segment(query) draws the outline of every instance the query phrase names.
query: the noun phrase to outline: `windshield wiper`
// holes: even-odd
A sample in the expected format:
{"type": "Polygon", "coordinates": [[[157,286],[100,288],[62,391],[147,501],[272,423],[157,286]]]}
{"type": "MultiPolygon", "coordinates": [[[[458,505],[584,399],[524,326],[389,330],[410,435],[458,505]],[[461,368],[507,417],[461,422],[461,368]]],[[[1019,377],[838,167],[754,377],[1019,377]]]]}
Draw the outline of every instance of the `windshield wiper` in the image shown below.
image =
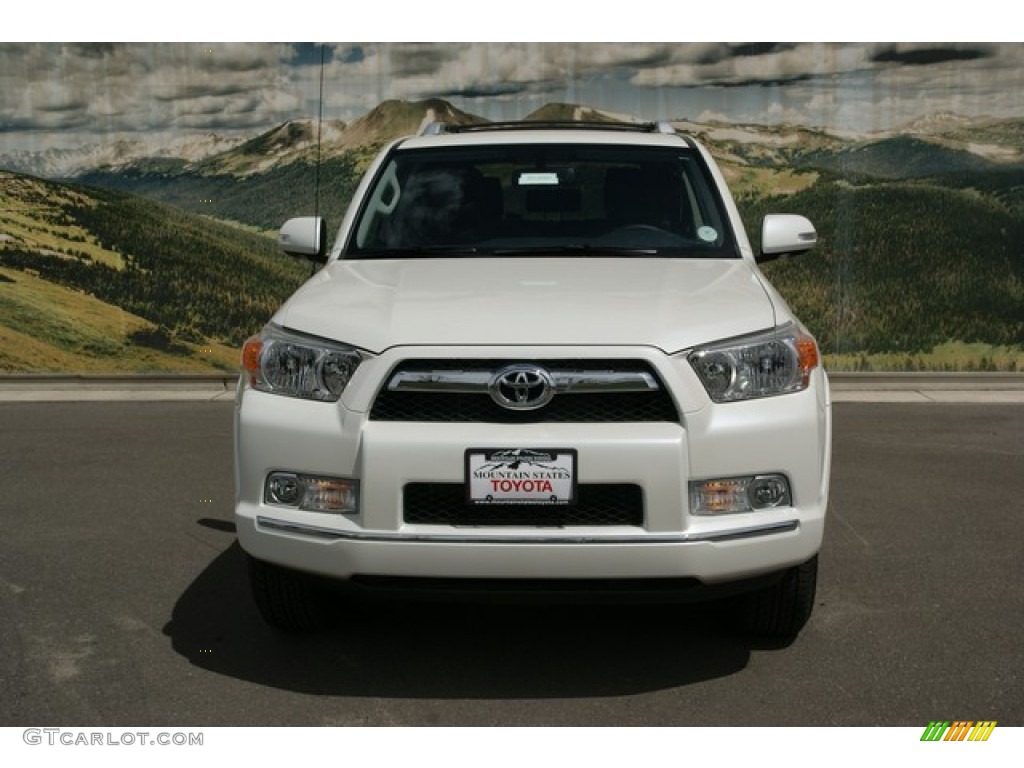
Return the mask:
{"type": "Polygon", "coordinates": [[[580,244],[541,246],[499,249],[493,250],[494,256],[543,255],[560,255],[584,256],[592,255],[652,256],[658,254],[658,250],[654,248],[641,248],[580,244]]]}
{"type": "Polygon", "coordinates": [[[502,248],[481,248],[470,246],[430,246],[363,250],[353,254],[348,258],[361,259],[450,258],[485,256],[505,257],[512,256],[574,256],[578,257],[599,256],[657,256],[659,252],[654,248],[639,248],[583,244],[565,244],[561,245],[502,248]]]}
{"type": "Polygon", "coordinates": [[[353,254],[349,258],[364,259],[381,259],[427,257],[452,257],[475,256],[481,254],[481,250],[471,246],[423,246],[419,247],[388,248],[380,249],[366,249],[353,254]]]}

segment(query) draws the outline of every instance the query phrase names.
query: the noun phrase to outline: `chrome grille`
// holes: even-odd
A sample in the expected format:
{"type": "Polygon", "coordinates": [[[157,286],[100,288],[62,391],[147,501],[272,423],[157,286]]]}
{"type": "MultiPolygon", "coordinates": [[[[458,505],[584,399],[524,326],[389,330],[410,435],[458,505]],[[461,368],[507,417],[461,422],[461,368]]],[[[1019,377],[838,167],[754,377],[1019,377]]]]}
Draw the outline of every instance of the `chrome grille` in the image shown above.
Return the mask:
{"type": "Polygon", "coordinates": [[[522,361],[496,360],[408,360],[398,365],[389,375],[371,410],[370,419],[385,421],[511,423],[544,423],[679,422],[679,416],[671,397],[650,365],[638,360],[559,360],[532,361],[549,373],[555,392],[554,397],[537,409],[515,410],[500,406],[491,396],[489,384],[495,374],[522,361]]]}

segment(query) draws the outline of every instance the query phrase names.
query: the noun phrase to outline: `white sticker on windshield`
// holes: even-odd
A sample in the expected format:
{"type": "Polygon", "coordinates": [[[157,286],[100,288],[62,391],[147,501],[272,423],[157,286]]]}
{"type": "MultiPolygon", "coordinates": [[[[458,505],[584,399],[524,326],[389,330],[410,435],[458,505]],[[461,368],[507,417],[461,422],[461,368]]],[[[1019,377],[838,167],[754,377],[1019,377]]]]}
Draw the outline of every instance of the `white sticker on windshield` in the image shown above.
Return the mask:
{"type": "Polygon", "coordinates": [[[705,242],[713,242],[717,240],[718,234],[716,230],[709,226],[702,226],[697,230],[697,234],[700,239],[705,242]]]}
{"type": "Polygon", "coordinates": [[[557,172],[521,172],[518,178],[518,185],[559,185],[559,178],[557,172]]]}

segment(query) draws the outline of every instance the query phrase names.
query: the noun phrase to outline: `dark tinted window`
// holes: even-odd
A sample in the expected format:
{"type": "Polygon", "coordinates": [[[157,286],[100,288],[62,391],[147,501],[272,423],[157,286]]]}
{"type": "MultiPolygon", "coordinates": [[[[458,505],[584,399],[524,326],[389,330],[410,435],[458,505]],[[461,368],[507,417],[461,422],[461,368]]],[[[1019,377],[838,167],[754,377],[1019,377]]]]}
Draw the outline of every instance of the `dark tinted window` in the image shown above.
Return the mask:
{"type": "Polygon", "coordinates": [[[699,156],[687,149],[641,148],[610,145],[520,145],[395,151],[381,169],[359,215],[347,252],[349,258],[402,255],[406,252],[480,254],[579,253],[583,255],[620,252],[669,256],[736,256],[732,236],[699,156]]]}

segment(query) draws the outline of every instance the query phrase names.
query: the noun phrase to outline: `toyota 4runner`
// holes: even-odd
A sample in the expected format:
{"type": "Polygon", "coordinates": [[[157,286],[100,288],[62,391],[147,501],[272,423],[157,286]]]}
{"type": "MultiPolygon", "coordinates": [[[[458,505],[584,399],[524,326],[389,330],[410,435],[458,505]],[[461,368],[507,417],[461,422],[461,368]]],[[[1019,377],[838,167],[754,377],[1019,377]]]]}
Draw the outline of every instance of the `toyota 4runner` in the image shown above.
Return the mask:
{"type": "Polygon", "coordinates": [[[323,220],[317,217],[292,218],[279,233],[283,250],[325,264],[245,346],[236,413],[237,528],[258,609],[270,624],[289,631],[316,628],[332,617],[331,584],[369,590],[387,587],[598,594],[608,591],[722,598],[749,632],[791,639],[812,612],[829,483],[831,428],[829,388],[815,341],[759,270],[758,262],[812,247],[815,228],[801,215],[767,215],[755,255],[722,175],[706,148],[666,124],[528,123],[430,126],[418,136],[391,142],[367,169],[328,253],[323,220]]]}

